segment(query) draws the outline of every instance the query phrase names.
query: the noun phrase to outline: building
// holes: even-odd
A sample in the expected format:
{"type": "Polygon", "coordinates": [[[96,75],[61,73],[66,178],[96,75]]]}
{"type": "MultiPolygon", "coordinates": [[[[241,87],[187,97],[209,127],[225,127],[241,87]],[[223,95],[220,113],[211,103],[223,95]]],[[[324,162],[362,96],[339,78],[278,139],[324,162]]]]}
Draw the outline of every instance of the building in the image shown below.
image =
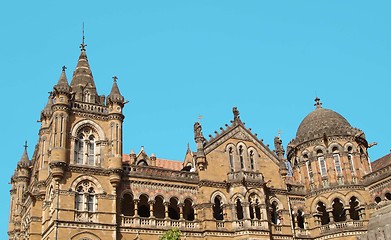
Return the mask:
{"type": "Polygon", "coordinates": [[[370,216],[377,209],[382,212],[391,200],[391,153],[370,164],[367,151],[370,146],[363,131],[352,127],[346,119],[334,111],[323,108],[320,99],[316,98],[315,108],[300,124],[295,138],[286,147],[287,155],[279,137],[274,138],[274,150],[265,144],[242,123],[237,107],[233,109],[233,120],[208,140],[203,136],[201,123],[194,123],[194,137],[197,148],[195,152],[188,149],[183,163],[158,158],[148,154],[142,149],[137,153],[123,153],[123,108],[126,102],[119,89],[115,76],[110,95],[98,95],[83,43],[76,68],[69,85],[64,67],[57,83],[50,94],[46,107],[41,111],[39,137],[32,158],[28,157],[26,149],[17,165],[14,175],[11,177],[9,239],[68,239],[72,240],[137,239],[156,239],[169,228],[180,228],[183,239],[353,239],[359,235],[373,237],[385,236],[391,231],[388,224],[379,229],[373,220],[375,232],[366,235],[370,216]]]}

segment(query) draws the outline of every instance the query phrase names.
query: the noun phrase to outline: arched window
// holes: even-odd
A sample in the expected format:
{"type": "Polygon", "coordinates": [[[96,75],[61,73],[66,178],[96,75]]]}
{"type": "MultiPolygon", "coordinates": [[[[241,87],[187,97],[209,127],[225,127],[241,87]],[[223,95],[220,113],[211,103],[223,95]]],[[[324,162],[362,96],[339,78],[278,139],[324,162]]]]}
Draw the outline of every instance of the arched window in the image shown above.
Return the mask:
{"type": "Polygon", "coordinates": [[[244,218],[243,213],[243,209],[240,199],[237,199],[236,204],[236,215],[238,220],[242,220],[244,218]]]}
{"type": "Polygon", "coordinates": [[[387,200],[391,200],[391,193],[389,192],[388,191],[385,195],[385,197],[387,200]]]}
{"type": "Polygon", "coordinates": [[[333,151],[333,156],[335,168],[336,173],[339,175],[343,172],[342,171],[340,160],[340,157],[339,152],[337,147],[335,147],[331,150],[333,151]]]}
{"type": "Polygon", "coordinates": [[[133,196],[131,194],[127,193],[128,194],[124,194],[122,201],[122,211],[121,211],[124,216],[134,216],[134,203],[133,196]]]}
{"type": "Polygon", "coordinates": [[[89,165],[93,166],[98,164],[97,156],[98,156],[97,146],[95,134],[93,130],[89,127],[84,127],[79,133],[77,139],[76,137],[74,149],[75,150],[74,155],[75,163],[80,165],[83,164],[89,165]]]}
{"type": "Polygon", "coordinates": [[[248,200],[249,204],[249,211],[250,219],[261,219],[259,199],[257,195],[253,193],[253,194],[250,195],[248,200]]]}
{"type": "Polygon", "coordinates": [[[302,210],[299,209],[297,212],[297,223],[299,228],[304,229],[304,221],[305,223],[304,216],[304,212],[303,214],[302,210]]]}
{"type": "Polygon", "coordinates": [[[240,166],[243,171],[244,168],[244,161],[243,152],[243,148],[241,144],[239,147],[239,152],[240,166]]]}
{"type": "Polygon", "coordinates": [[[163,197],[159,196],[156,196],[155,198],[155,202],[153,208],[153,214],[155,218],[162,219],[165,217],[165,210],[163,197]]]}
{"type": "Polygon", "coordinates": [[[348,150],[348,155],[347,155],[348,157],[349,167],[352,174],[355,175],[354,163],[353,159],[352,148],[350,145],[347,150],[348,150]]]}
{"type": "Polygon", "coordinates": [[[277,224],[279,224],[278,207],[278,203],[275,201],[273,201],[271,205],[271,217],[272,223],[277,224]]]}
{"type": "Polygon", "coordinates": [[[185,220],[192,221],[195,219],[193,205],[191,200],[189,199],[185,199],[184,203],[184,207],[183,212],[185,220]]]}
{"type": "Polygon", "coordinates": [[[360,219],[359,208],[359,203],[356,197],[354,196],[350,198],[349,204],[349,208],[350,218],[353,220],[358,220],[360,219]]]}
{"type": "Polygon", "coordinates": [[[254,151],[252,150],[250,150],[249,154],[250,162],[250,166],[252,171],[256,170],[255,169],[254,156],[254,151]]]}
{"type": "Polygon", "coordinates": [[[147,196],[143,194],[143,195],[140,196],[138,206],[138,215],[141,217],[150,217],[150,211],[148,201],[148,196],[147,196]]]}
{"type": "Polygon", "coordinates": [[[325,225],[329,223],[330,221],[329,215],[326,209],[326,207],[324,203],[320,201],[321,202],[318,202],[316,210],[317,212],[316,217],[318,217],[320,221],[321,225],[325,225]]]}
{"type": "Polygon", "coordinates": [[[221,201],[221,197],[220,196],[216,196],[214,200],[213,211],[213,215],[216,220],[223,220],[224,218],[223,214],[223,210],[221,201]]]}
{"type": "Polygon", "coordinates": [[[376,198],[375,196],[375,201],[378,205],[381,201],[381,198],[378,196],[376,198]]]}
{"type": "Polygon", "coordinates": [[[325,160],[322,150],[318,150],[317,153],[318,163],[319,161],[320,172],[322,177],[326,177],[327,175],[327,169],[325,160]]]}
{"type": "Polygon", "coordinates": [[[334,221],[337,222],[346,221],[346,216],[345,212],[344,207],[339,198],[335,198],[333,201],[332,205],[333,209],[332,213],[333,215],[334,221]]]}
{"type": "Polygon", "coordinates": [[[97,209],[95,209],[96,203],[95,191],[95,187],[93,183],[87,180],[85,180],[78,184],[76,188],[75,199],[75,209],[78,211],[82,211],[93,212],[97,209]]]}
{"type": "Polygon", "coordinates": [[[228,152],[229,156],[229,160],[230,166],[231,171],[234,171],[234,167],[233,156],[233,148],[231,147],[229,147],[229,151],[228,152]]]}
{"type": "Polygon", "coordinates": [[[169,209],[169,217],[170,219],[179,220],[180,217],[179,212],[178,202],[176,198],[172,197],[170,200],[169,209]]]}

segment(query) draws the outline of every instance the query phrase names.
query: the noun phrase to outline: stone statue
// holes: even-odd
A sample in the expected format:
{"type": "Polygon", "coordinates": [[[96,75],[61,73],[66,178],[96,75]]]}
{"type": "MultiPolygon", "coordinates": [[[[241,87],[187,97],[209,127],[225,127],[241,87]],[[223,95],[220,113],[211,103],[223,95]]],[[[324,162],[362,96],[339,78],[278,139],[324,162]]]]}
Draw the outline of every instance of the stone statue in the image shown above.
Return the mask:
{"type": "Polygon", "coordinates": [[[194,125],[194,137],[197,138],[201,137],[203,138],[202,132],[202,128],[200,123],[198,122],[197,121],[194,125]]]}
{"type": "Polygon", "coordinates": [[[234,120],[240,119],[239,118],[239,114],[240,114],[238,109],[236,108],[238,107],[233,107],[233,111],[232,109],[234,116],[234,120]]]}

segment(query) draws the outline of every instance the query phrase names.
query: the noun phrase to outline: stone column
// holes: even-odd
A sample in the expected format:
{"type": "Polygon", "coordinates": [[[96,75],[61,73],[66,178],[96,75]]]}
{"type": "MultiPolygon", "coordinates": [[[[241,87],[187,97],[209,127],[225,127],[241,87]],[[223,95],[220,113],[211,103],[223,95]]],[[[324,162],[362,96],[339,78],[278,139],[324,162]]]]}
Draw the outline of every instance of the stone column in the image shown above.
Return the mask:
{"type": "Polygon", "coordinates": [[[167,202],[162,203],[164,204],[165,210],[165,219],[169,219],[169,204],[171,203],[167,202]]]}
{"type": "Polygon", "coordinates": [[[180,220],[184,220],[183,214],[184,210],[184,206],[186,206],[182,203],[180,203],[179,202],[178,207],[180,211],[179,213],[180,215],[180,220]]]}
{"type": "Polygon", "coordinates": [[[350,210],[350,206],[348,204],[347,207],[346,205],[344,209],[346,217],[346,221],[350,221],[351,219],[350,215],[350,211],[348,210],[350,210]]]}
{"type": "Polygon", "coordinates": [[[154,218],[153,208],[154,206],[155,201],[153,200],[152,200],[148,202],[150,210],[150,218],[154,218]]]}
{"type": "Polygon", "coordinates": [[[134,199],[134,215],[135,217],[139,217],[138,212],[138,207],[139,199],[134,199]]]}
{"type": "Polygon", "coordinates": [[[330,222],[330,223],[334,223],[333,211],[332,207],[331,209],[327,209],[327,213],[329,214],[330,222]]]}

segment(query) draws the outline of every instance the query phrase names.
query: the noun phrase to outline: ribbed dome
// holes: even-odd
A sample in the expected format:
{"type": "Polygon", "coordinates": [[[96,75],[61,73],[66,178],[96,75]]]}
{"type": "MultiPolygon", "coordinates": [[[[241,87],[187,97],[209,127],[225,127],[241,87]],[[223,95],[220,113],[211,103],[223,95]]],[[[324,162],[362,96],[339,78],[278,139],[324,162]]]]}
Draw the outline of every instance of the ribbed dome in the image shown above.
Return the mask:
{"type": "Polygon", "coordinates": [[[299,127],[296,134],[296,138],[309,138],[317,136],[318,137],[322,136],[325,134],[329,136],[337,134],[346,133],[350,130],[352,130],[352,128],[348,121],[341,115],[331,110],[322,108],[317,108],[309,114],[304,118],[299,127]]]}

